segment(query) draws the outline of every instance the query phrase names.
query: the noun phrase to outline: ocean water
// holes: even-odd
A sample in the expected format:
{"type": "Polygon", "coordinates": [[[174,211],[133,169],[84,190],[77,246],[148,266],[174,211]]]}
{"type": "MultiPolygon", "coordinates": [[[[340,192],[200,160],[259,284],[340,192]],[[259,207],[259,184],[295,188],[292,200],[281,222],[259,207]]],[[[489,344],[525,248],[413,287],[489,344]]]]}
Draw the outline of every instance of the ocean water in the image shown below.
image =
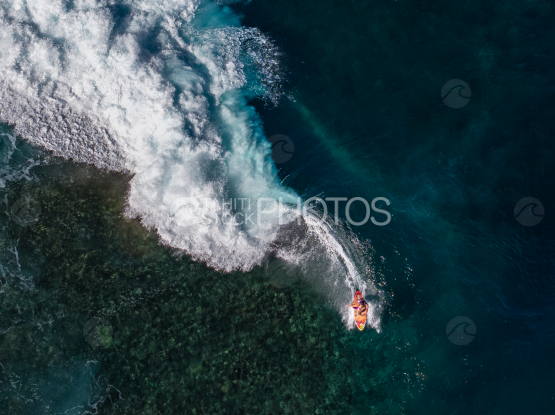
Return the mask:
{"type": "Polygon", "coordinates": [[[553,362],[555,295],[554,168],[555,95],[553,5],[547,1],[507,2],[324,1],[320,2],[252,0],[248,2],[75,0],[63,1],[8,0],[0,4],[0,212],[0,414],[408,414],[552,414],[555,408],[553,362]],[[366,330],[353,330],[353,317],[344,307],[359,288],[371,306],[366,330]],[[336,218],[334,201],[305,203],[313,198],[341,198],[336,218]],[[371,205],[371,221],[362,199],[371,205]]]}

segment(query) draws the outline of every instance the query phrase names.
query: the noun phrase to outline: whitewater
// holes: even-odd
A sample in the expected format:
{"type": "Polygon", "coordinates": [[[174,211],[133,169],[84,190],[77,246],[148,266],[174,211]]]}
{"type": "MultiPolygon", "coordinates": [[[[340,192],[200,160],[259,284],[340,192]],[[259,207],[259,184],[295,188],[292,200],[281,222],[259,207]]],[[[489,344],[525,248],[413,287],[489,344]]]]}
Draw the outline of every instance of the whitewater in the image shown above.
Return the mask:
{"type": "MultiPolygon", "coordinates": [[[[126,214],[130,217],[138,217],[146,228],[155,229],[162,243],[185,251],[193,258],[219,270],[248,270],[263,263],[269,252],[302,266],[305,274],[317,276],[335,293],[330,298],[347,321],[351,317],[343,307],[355,289],[377,292],[358,271],[359,267],[342,245],[349,237],[339,242],[330,224],[305,216],[302,226],[307,228],[304,252],[285,240],[284,233],[294,228],[301,211],[294,208],[298,195],[280,183],[260,118],[246,100],[257,95],[270,102],[279,100],[283,81],[279,50],[270,39],[257,29],[241,26],[240,19],[226,7],[200,0],[74,0],[70,1],[4,0],[0,6],[0,121],[12,125],[16,134],[58,156],[106,169],[126,172],[131,175],[126,214]],[[284,208],[253,223],[239,226],[231,222],[209,220],[214,213],[234,209],[223,202],[231,198],[280,200],[284,208]],[[200,199],[218,204],[210,209],[197,209],[200,199]]],[[[377,303],[369,319],[372,327],[379,328],[379,307],[377,303]]]]}

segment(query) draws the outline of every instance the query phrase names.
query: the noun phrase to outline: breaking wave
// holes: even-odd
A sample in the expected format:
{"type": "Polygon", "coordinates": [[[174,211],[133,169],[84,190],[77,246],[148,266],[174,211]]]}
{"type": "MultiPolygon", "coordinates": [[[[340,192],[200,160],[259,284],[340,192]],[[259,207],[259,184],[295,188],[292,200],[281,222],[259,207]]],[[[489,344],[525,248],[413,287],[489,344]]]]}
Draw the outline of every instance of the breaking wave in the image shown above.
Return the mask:
{"type": "MultiPolygon", "coordinates": [[[[237,16],[225,6],[198,0],[51,0],[4,0],[0,6],[0,122],[12,124],[17,135],[62,157],[132,174],[126,213],[131,217],[139,217],[145,227],[155,229],[165,244],[184,250],[195,259],[222,271],[247,270],[262,263],[271,251],[293,263],[306,264],[327,252],[328,274],[339,265],[344,284],[335,288],[344,303],[354,288],[366,287],[349,255],[335,238],[330,227],[306,216],[301,223],[309,230],[307,239],[320,247],[301,252],[286,244],[276,245],[277,240],[301,213],[293,207],[297,199],[296,193],[280,183],[259,118],[246,99],[255,95],[275,103],[283,92],[279,51],[270,39],[257,29],[242,27],[237,16]],[[232,222],[191,220],[190,201],[210,200],[216,203],[213,211],[233,210],[225,201],[231,198],[280,200],[286,211],[240,226],[232,222]]],[[[375,316],[371,319],[377,328],[379,318],[375,316]]]]}

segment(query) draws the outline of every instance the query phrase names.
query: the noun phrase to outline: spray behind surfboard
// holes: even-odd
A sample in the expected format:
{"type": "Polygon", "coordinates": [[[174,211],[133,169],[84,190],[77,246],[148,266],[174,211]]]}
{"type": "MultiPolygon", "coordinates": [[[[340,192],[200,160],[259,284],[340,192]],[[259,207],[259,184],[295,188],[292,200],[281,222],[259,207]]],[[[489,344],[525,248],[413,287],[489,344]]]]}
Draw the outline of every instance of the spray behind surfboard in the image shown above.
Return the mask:
{"type": "Polygon", "coordinates": [[[336,224],[329,220],[322,220],[315,211],[306,210],[301,221],[295,221],[281,229],[275,243],[277,256],[299,267],[301,271],[301,278],[310,282],[312,287],[324,297],[337,309],[346,325],[350,329],[354,328],[354,316],[351,308],[344,307],[350,304],[355,291],[360,290],[369,303],[367,325],[379,331],[381,327],[380,315],[383,307],[384,293],[375,288],[373,270],[371,266],[369,254],[352,231],[345,227],[342,223],[336,224]]]}

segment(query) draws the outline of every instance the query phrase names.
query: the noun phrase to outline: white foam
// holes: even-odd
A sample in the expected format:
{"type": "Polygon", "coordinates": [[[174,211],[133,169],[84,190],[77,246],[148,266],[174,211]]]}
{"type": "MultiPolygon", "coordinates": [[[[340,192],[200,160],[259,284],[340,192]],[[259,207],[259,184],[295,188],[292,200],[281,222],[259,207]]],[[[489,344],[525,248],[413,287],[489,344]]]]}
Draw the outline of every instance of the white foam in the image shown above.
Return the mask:
{"type": "Polygon", "coordinates": [[[267,247],[252,235],[229,225],[185,231],[170,209],[175,200],[185,197],[225,199],[231,190],[241,197],[292,197],[294,193],[280,185],[269,156],[270,147],[264,138],[256,116],[238,91],[247,82],[239,56],[244,41],[258,38],[260,42],[268,42],[259,31],[233,26],[239,22],[226,10],[207,5],[199,22],[191,22],[199,1],[127,1],[122,3],[130,7],[128,15],[119,22],[107,6],[116,2],[98,1],[76,1],[72,10],[62,1],[29,1],[4,2],[0,11],[0,116],[2,121],[14,124],[16,133],[60,156],[115,170],[126,170],[134,174],[129,194],[129,214],[141,217],[145,226],[157,229],[164,242],[187,251],[193,256],[218,269],[250,268],[261,260],[267,247]],[[145,50],[145,37],[157,32],[156,53],[145,50]]]}
{"type": "MultiPolygon", "coordinates": [[[[280,184],[260,122],[253,108],[247,105],[244,95],[246,86],[275,100],[279,81],[279,52],[259,30],[239,26],[239,19],[226,8],[198,0],[76,0],[69,2],[58,0],[5,0],[0,5],[0,120],[14,125],[15,133],[59,156],[133,174],[128,195],[128,216],[139,216],[145,227],[156,229],[163,243],[185,250],[193,257],[219,270],[248,269],[261,262],[271,248],[280,224],[294,219],[299,212],[292,209],[286,214],[266,215],[263,221],[238,226],[213,220],[215,211],[231,210],[222,202],[230,197],[283,199],[284,204],[295,204],[296,194],[280,184]],[[212,210],[204,209],[201,217],[192,215],[188,206],[204,199],[212,201],[212,210]]],[[[309,217],[307,224],[334,261],[346,267],[348,286],[365,287],[347,254],[326,227],[313,223],[309,217]]],[[[281,251],[282,256],[295,257],[294,251],[281,251]]]]}

